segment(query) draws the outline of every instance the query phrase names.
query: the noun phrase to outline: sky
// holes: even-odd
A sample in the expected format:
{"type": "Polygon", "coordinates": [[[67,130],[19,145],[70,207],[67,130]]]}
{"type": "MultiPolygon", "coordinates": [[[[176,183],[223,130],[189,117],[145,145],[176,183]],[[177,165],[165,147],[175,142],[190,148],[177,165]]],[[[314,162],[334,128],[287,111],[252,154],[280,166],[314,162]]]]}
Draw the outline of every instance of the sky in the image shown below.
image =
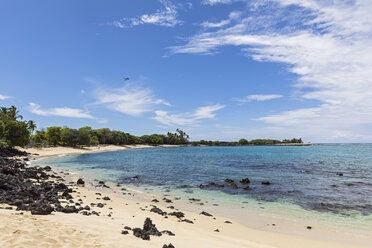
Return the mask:
{"type": "Polygon", "coordinates": [[[180,128],[191,136],[191,141],[200,139],[229,141],[241,139],[269,138],[280,139],[299,137],[308,142],[372,142],[372,17],[372,2],[368,0],[243,0],[110,0],[61,0],[57,1],[1,0],[0,8],[0,106],[17,106],[24,118],[35,120],[39,129],[55,125],[77,128],[88,125],[94,128],[107,127],[137,135],[168,132],[180,128]]]}

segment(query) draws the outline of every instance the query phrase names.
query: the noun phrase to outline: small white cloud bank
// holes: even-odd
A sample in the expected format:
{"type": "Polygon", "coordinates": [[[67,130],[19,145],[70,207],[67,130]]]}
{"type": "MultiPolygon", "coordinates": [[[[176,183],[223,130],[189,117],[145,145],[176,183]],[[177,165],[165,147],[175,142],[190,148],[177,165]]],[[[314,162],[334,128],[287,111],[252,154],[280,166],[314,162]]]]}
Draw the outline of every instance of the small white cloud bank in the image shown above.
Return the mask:
{"type": "Polygon", "coordinates": [[[12,97],[0,94],[0,100],[6,100],[12,98],[12,97]]]}
{"type": "Polygon", "coordinates": [[[107,106],[110,109],[125,114],[133,116],[138,116],[144,113],[154,111],[155,107],[159,105],[171,106],[171,104],[164,100],[155,97],[151,89],[133,85],[131,84],[125,84],[123,87],[119,88],[110,89],[106,88],[100,88],[96,90],[94,94],[97,101],[94,104],[107,106]]]}
{"type": "Polygon", "coordinates": [[[207,5],[225,4],[229,4],[233,2],[233,0],[203,0],[202,3],[202,4],[207,5]]]}
{"type": "Polygon", "coordinates": [[[245,103],[255,101],[266,101],[281,98],[284,96],[277,94],[258,94],[256,95],[249,95],[242,98],[234,98],[231,100],[236,101],[241,103],[245,103]]]}
{"type": "Polygon", "coordinates": [[[229,24],[230,24],[231,21],[229,20],[221,20],[223,21],[212,23],[214,22],[210,22],[206,21],[201,23],[200,25],[205,28],[217,28],[225,26],[229,24]]]}
{"type": "Polygon", "coordinates": [[[177,18],[178,15],[177,6],[173,4],[170,0],[159,0],[163,7],[162,9],[158,9],[155,13],[151,14],[144,14],[138,17],[130,18],[124,18],[115,21],[110,24],[120,28],[128,28],[140,25],[146,24],[150,24],[162,26],[167,27],[174,27],[183,23],[179,20],[177,18]]]}
{"type": "Polygon", "coordinates": [[[155,111],[155,115],[156,115],[153,119],[167,126],[182,126],[193,125],[198,124],[199,120],[206,119],[211,119],[215,118],[216,114],[215,112],[225,107],[224,105],[216,104],[214,105],[204,106],[197,108],[194,112],[190,113],[172,114],[166,111],[159,110],[155,111]]]}
{"type": "Polygon", "coordinates": [[[40,105],[32,102],[30,103],[29,104],[28,109],[31,113],[42,116],[56,116],[63,117],[78,118],[93,119],[97,119],[93,116],[88,112],[80,109],[78,109],[65,107],[59,108],[57,108],[41,109],[40,105]]]}

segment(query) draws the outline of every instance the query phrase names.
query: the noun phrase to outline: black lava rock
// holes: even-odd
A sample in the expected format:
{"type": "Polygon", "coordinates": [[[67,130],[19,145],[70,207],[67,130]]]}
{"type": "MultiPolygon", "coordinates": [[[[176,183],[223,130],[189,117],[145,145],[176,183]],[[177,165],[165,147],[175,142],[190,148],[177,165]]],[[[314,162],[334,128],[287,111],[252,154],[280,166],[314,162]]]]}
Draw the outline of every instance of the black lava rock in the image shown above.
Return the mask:
{"type": "Polygon", "coordinates": [[[164,244],[162,248],[175,248],[171,243],[168,245],[164,244]]]}
{"type": "Polygon", "coordinates": [[[61,206],[60,200],[70,200],[73,198],[70,194],[73,190],[63,183],[61,182],[62,178],[50,175],[51,168],[48,166],[44,167],[30,166],[23,161],[15,159],[10,159],[7,157],[18,156],[27,156],[28,154],[12,148],[0,148],[0,204],[6,204],[11,206],[15,206],[17,211],[29,211],[34,215],[48,215],[54,211],[70,213],[80,211],[75,206],[66,208],[61,206]],[[52,181],[48,180],[53,177],[52,181]]]}
{"type": "Polygon", "coordinates": [[[156,227],[156,225],[151,222],[153,221],[149,218],[146,218],[143,227],[143,229],[139,228],[135,228],[131,231],[133,231],[133,235],[144,240],[150,240],[150,235],[159,236],[163,235],[162,234],[156,227]]]}
{"type": "Polygon", "coordinates": [[[168,213],[161,210],[161,209],[155,206],[153,206],[153,208],[149,211],[152,212],[153,212],[158,214],[164,216],[168,213]]]}
{"type": "Polygon", "coordinates": [[[183,218],[185,216],[183,212],[172,212],[167,215],[176,216],[178,218],[183,218]]]}
{"type": "Polygon", "coordinates": [[[208,213],[208,212],[203,211],[199,214],[204,215],[210,217],[214,216],[213,215],[208,213]]]}
{"type": "Polygon", "coordinates": [[[176,235],[172,232],[168,230],[165,230],[160,233],[166,234],[170,236],[174,236],[176,235]]]}
{"type": "Polygon", "coordinates": [[[241,179],[240,182],[240,183],[245,184],[249,184],[250,182],[249,178],[243,178],[245,179],[241,179]]]}
{"type": "Polygon", "coordinates": [[[85,181],[81,178],[80,177],[77,181],[77,185],[81,185],[81,186],[85,185],[85,181]]]}

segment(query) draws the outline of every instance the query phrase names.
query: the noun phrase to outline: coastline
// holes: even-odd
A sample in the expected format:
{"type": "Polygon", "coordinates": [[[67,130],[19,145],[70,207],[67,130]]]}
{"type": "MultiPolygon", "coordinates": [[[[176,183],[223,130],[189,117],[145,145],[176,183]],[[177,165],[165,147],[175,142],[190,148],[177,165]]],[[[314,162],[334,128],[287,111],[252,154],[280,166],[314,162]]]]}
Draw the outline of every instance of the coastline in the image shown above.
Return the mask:
{"type": "MultiPolygon", "coordinates": [[[[348,233],[342,230],[327,228],[320,224],[312,223],[311,231],[300,220],[296,223],[283,218],[276,218],[252,212],[249,216],[251,222],[248,226],[236,219],[230,219],[212,212],[215,219],[200,214],[204,206],[199,206],[193,211],[184,210],[183,205],[177,202],[167,203],[161,200],[163,196],[156,196],[128,190],[121,191],[122,185],[106,184],[111,188],[99,187],[94,179],[83,178],[86,182],[85,187],[73,186],[77,193],[72,194],[74,199],[82,198],[85,204],[102,202],[108,204],[101,208],[94,209],[103,213],[99,216],[86,216],[79,214],[71,214],[55,213],[45,216],[32,216],[27,213],[21,215],[13,210],[0,210],[0,246],[5,247],[39,247],[42,242],[46,246],[60,247],[77,245],[99,247],[161,247],[165,244],[171,243],[176,247],[366,247],[372,242],[372,238],[348,233]],[[130,233],[126,235],[121,234],[124,225],[132,227],[141,227],[146,217],[150,217],[160,230],[171,230],[176,236],[163,235],[159,237],[152,237],[150,241],[144,241],[134,236],[130,233]],[[184,213],[187,219],[192,220],[194,224],[179,221],[176,217],[172,216],[168,218],[150,211],[151,205],[155,205],[162,210],[169,212],[168,207],[172,205],[184,213]],[[105,201],[96,193],[109,197],[110,201],[105,201]],[[56,235],[47,235],[50,230],[56,231],[56,235]],[[157,203],[150,202],[155,197],[161,202],[157,203]],[[229,220],[232,224],[224,223],[229,220]],[[111,213],[111,217],[107,216],[111,213]]],[[[26,151],[40,154],[32,156],[35,159],[52,156],[60,156],[79,153],[100,152],[130,148],[144,148],[144,146],[138,147],[123,147],[111,146],[104,149],[73,149],[65,150],[57,148],[48,148],[26,151]]],[[[80,175],[61,170],[59,174],[68,182],[75,182],[80,175]]]]}
{"type": "Polygon", "coordinates": [[[16,147],[18,150],[30,153],[32,159],[37,159],[49,157],[64,156],[74,154],[80,154],[98,152],[105,152],[121,150],[126,149],[151,148],[156,147],[178,147],[181,145],[160,145],[156,146],[150,145],[144,145],[141,144],[137,145],[108,145],[88,146],[80,148],[67,147],[57,146],[59,147],[36,148],[28,148],[16,147]]]}

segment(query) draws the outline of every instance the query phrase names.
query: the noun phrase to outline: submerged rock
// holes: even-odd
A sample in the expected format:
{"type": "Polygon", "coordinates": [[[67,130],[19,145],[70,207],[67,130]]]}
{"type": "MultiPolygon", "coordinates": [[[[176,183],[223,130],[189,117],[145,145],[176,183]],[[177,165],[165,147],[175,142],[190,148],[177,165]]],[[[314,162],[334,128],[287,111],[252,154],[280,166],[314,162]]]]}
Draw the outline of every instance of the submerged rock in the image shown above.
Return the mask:
{"type": "Polygon", "coordinates": [[[249,178],[243,178],[245,179],[241,179],[240,182],[240,183],[245,184],[249,184],[250,182],[249,178]]]}
{"type": "Polygon", "coordinates": [[[232,182],[231,184],[230,182],[230,186],[235,189],[238,189],[238,187],[236,183],[232,182]]]}
{"type": "Polygon", "coordinates": [[[230,183],[234,183],[234,180],[228,178],[224,180],[225,182],[230,183]]]}

